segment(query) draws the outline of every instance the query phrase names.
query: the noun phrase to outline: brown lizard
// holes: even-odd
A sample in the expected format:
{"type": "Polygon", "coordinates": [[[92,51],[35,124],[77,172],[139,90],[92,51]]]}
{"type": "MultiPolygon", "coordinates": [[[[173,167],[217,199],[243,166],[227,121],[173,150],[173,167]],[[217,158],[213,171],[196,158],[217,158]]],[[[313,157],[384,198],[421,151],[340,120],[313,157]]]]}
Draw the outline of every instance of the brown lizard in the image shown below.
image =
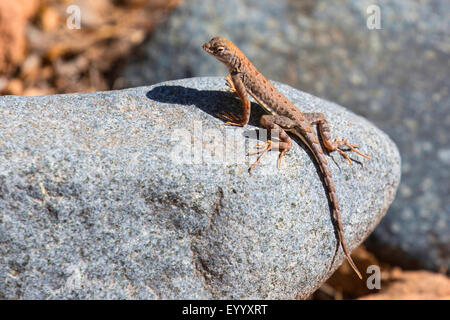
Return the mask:
{"type": "Polygon", "coordinates": [[[269,80],[264,77],[236,45],[224,37],[215,37],[203,45],[203,49],[223,63],[229,69],[229,74],[226,78],[231,90],[239,96],[243,106],[243,116],[239,117],[232,114],[223,112],[217,116],[224,120],[227,124],[235,126],[244,126],[249,122],[251,104],[248,95],[249,93],[268,114],[261,117],[260,122],[268,130],[272,132],[278,132],[279,138],[278,142],[267,141],[264,147],[250,154],[260,154],[255,163],[250,166],[249,171],[255,168],[266,153],[272,150],[279,150],[278,167],[280,167],[282,157],[292,146],[292,140],[286,132],[290,132],[299,137],[310,150],[314,157],[322,174],[331,206],[333,215],[337,223],[337,231],[340,242],[348,262],[361,280],[361,274],[354,263],[346,246],[337,195],[325,154],[319,142],[318,136],[313,130],[312,126],[317,125],[323,145],[328,152],[337,151],[347,159],[351,166],[351,158],[339,147],[344,146],[370,160],[370,158],[355,149],[358,145],[349,144],[346,139],[331,141],[330,132],[326,119],[322,113],[303,113],[287,98],[278,91],[269,80]]]}

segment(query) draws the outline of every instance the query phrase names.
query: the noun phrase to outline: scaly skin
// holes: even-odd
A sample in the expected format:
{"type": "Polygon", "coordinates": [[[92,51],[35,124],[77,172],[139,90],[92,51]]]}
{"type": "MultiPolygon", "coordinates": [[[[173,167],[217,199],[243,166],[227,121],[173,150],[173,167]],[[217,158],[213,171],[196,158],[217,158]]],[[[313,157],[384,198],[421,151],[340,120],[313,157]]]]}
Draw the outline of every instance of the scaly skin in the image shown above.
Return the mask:
{"type": "Polygon", "coordinates": [[[227,113],[223,113],[219,115],[228,125],[243,126],[248,123],[250,115],[250,106],[249,93],[270,115],[261,116],[261,123],[267,130],[276,130],[279,134],[279,142],[267,141],[265,147],[253,152],[261,154],[256,161],[248,170],[255,168],[265,154],[273,149],[278,149],[280,153],[278,163],[279,167],[283,156],[292,147],[292,140],[286,132],[291,132],[300,138],[311,151],[321,171],[334,218],[337,222],[337,229],[340,242],[348,262],[360,279],[362,279],[361,274],[352,259],[345,243],[341,215],[336,192],[325,154],[319,142],[318,136],[312,129],[312,125],[317,125],[324,146],[328,152],[337,151],[351,163],[350,159],[346,153],[338,147],[344,146],[366,158],[370,158],[356,150],[357,145],[348,144],[347,139],[331,141],[329,127],[323,114],[319,113],[303,113],[287,98],[276,89],[271,82],[262,75],[237,46],[225,38],[221,37],[215,37],[203,45],[204,50],[226,65],[230,73],[226,78],[231,90],[239,96],[243,105],[243,114],[241,118],[227,113]]]}

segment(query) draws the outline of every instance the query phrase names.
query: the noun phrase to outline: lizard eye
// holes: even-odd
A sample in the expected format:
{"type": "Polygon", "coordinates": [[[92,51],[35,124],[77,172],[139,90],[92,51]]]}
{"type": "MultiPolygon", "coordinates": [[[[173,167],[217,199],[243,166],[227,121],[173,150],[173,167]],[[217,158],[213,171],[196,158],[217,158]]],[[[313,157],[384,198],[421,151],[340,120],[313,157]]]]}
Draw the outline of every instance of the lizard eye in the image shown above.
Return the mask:
{"type": "Polygon", "coordinates": [[[223,52],[224,51],[224,47],[219,47],[215,50],[218,52],[223,52]]]}

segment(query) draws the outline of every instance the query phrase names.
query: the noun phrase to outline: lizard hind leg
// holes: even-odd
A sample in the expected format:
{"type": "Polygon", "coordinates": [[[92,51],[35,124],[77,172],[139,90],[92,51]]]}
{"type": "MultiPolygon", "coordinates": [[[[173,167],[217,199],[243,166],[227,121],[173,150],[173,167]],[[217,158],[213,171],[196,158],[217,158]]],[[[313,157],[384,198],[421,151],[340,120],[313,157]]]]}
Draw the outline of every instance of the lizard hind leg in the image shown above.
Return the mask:
{"type": "Polygon", "coordinates": [[[261,118],[261,124],[268,130],[272,133],[275,131],[279,133],[279,142],[274,142],[270,140],[267,141],[264,146],[254,151],[249,153],[249,155],[255,154],[259,154],[257,159],[249,168],[249,173],[259,164],[261,160],[269,151],[276,150],[280,151],[277,163],[278,168],[280,168],[282,159],[286,152],[290,150],[292,146],[292,141],[291,139],[284,129],[289,129],[295,126],[295,122],[289,118],[281,116],[273,115],[263,115],[261,118]]]}
{"type": "Polygon", "coordinates": [[[321,113],[304,113],[304,116],[310,121],[311,125],[317,125],[319,133],[322,139],[323,144],[328,151],[329,152],[337,151],[344,157],[346,158],[350,165],[352,165],[352,162],[346,151],[352,151],[370,160],[370,157],[362,153],[356,149],[360,146],[356,144],[350,144],[345,138],[341,140],[337,138],[333,141],[331,139],[329,126],[323,114],[321,113]],[[339,147],[345,146],[349,150],[344,150],[339,147]]]}

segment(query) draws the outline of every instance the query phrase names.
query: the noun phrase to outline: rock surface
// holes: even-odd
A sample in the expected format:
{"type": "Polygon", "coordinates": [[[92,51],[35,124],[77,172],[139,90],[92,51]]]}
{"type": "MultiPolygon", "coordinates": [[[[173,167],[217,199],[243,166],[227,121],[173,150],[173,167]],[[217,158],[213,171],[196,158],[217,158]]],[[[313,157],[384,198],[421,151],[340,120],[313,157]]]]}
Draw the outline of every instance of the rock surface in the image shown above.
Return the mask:
{"type": "MultiPolygon", "coordinates": [[[[246,170],[256,156],[246,157],[245,153],[257,143],[256,132],[260,112],[254,103],[251,124],[243,128],[226,127],[214,114],[223,109],[239,112],[240,102],[228,91],[223,78],[193,78],[119,91],[37,97],[20,97],[8,96],[0,98],[0,297],[8,299],[103,298],[126,299],[232,298],[277,299],[306,298],[326,280],[343,260],[342,249],[336,250],[338,245],[323,185],[310,155],[295,142],[279,171],[276,167],[277,153],[269,154],[250,175],[246,170]]],[[[327,115],[333,136],[345,137],[361,145],[361,150],[374,158],[370,161],[351,154],[355,162],[351,167],[340,155],[332,155],[329,161],[342,211],[345,234],[348,246],[353,249],[366,238],[382,218],[393,199],[400,179],[400,157],[395,145],[386,135],[366,120],[339,106],[281,84],[275,85],[305,111],[323,111],[327,115]]]]}
{"type": "Polygon", "coordinates": [[[388,0],[376,1],[380,14],[381,29],[368,29],[367,23],[374,14],[372,0],[308,1],[270,0],[194,0],[186,2],[176,10],[167,23],[153,34],[144,48],[143,58],[130,64],[124,75],[133,86],[177,78],[196,76],[224,75],[226,71],[222,65],[201,50],[200,46],[213,36],[219,35],[228,37],[237,43],[266,76],[345,106],[372,121],[389,135],[399,147],[402,158],[402,180],[397,197],[390,208],[390,212],[373,234],[367,244],[382,260],[409,268],[425,268],[433,270],[450,270],[450,183],[450,121],[449,108],[450,104],[448,68],[450,52],[449,27],[450,2],[446,0],[420,1],[404,1],[388,0]]]}

